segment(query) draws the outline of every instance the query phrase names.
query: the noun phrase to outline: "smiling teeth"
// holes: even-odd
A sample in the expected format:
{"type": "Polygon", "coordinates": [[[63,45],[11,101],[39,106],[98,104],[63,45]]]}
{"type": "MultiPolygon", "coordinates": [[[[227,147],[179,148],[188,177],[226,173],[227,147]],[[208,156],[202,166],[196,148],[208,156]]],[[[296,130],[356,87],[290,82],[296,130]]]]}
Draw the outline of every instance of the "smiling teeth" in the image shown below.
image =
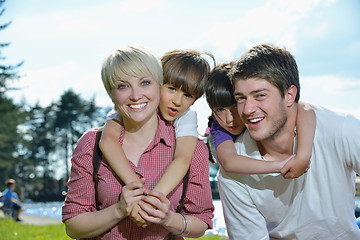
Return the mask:
{"type": "Polygon", "coordinates": [[[130,105],[130,107],[134,109],[138,109],[142,108],[146,106],[146,103],[141,103],[143,104],[130,105]]]}
{"type": "Polygon", "coordinates": [[[257,118],[249,120],[249,122],[254,123],[256,123],[262,120],[264,118],[257,118]]]}

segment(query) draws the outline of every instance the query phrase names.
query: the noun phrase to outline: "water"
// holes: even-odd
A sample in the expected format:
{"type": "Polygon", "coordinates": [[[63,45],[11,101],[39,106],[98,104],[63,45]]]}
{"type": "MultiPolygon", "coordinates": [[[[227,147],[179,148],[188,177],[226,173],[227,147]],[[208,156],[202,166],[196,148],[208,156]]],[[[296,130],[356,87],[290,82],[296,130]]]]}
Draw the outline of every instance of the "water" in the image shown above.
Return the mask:
{"type": "Polygon", "coordinates": [[[24,203],[23,205],[25,209],[25,213],[30,215],[43,216],[61,219],[63,202],[38,202],[36,203],[24,203]]]}
{"type": "MultiPolygon", "coordinates": [[[[62,218],[61,214],[63,203],[63,202],[44,202],[40,203],[24,203],[25,213],[30,215],[43,216],[61,219],[62,218]]],[[[214,213],[213,226],[214,224],[213,229],[209,230],[206,231],[206,234],[212,234],[223,235],[227,236],[225,224],[222,211],[222,206],[220,200],[214,200],[213,202],[215,209],[214,213]]]]}

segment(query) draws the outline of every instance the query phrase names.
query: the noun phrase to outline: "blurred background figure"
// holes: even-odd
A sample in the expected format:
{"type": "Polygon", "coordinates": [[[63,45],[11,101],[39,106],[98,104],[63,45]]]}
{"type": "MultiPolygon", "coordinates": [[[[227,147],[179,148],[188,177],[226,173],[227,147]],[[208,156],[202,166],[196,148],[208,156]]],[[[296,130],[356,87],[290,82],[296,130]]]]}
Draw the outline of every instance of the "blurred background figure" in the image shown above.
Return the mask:
{"type": "Polygon", "coordinates": [[[14,220],[18,221],[22,221],[19,217],[21,213],[24,210],[21,205],[18,195],[15,191],[16,181],[13,179],[9,179],[5,182],[7,187],[5,190],[3,194],[4,202],[2,209],[4,211],[5,215],[7,215],[11,216],[14,220]]]}

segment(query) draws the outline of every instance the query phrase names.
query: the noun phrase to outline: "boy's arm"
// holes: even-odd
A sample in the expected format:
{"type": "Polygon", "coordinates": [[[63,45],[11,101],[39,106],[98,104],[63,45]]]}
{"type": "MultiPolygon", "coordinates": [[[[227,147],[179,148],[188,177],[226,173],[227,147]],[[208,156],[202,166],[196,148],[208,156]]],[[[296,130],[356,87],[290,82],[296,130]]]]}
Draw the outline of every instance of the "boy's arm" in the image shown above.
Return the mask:
{"type": "Polygon", "coordinates": [[[312,152],[312,148],[316,125],[316,118],[315,113],[311,106],[303,102],[299,102],[298,107],[298,111],[296,123],[297,133],[297,139],[298,143],[297,150],[297,154],[293,158],[289,160],[281,170],[282,175],[286,178],[296,178],[307,172],[310,166],[310,160],[312,152]]]}
{"type": "Polygon", "coordinates": [[[99,144],[101,150],[106,159],[114,171],[126,185],[127,184],[134,181],[139,181],[139,178],[133,170],[129,162],[126,157],[121,145],[119,142],[119,138],[121,130],[121,124],[114,120],[107,120],[104,127],[99,144]]]}
{"type": "MultiPolygon", "coordinates": [[[[121,145],[118,140],[121,132],[121,124],[115,120],[107,120],[104,127],[99,144],[101,150],[106,159],[113,170],[120,178],[126,186],[129,182],[140,181],[139,177],[135,173],[126,157],[121,145]]],[[[138,202],[134,202],[130,207],[131,208],[129,217],[139,226],[143,226],[144,227],[148,225],[144,219],[138,214],[139,209],[138,202]]]]}
{"type": "Polygon", "coordinates": [[[154,189],[155,190],[162,192],[165,196],[169,194],[181,181],[185,175],[189,167],[195,150],[197,145],[198,138],[193,136],[184,136],[176,138],[176,142],[174,159],[170,165],[169,165],[154,189]]]}
{"type": "Polygon", "coordinates": [[[279,173],[281,168],[282,168],[287,160],[281,161],[269,161],[259,160],[239,155],[237,153],[234,142],[230,140],[226,140],[217,146],[216,151],[217,158],[222,167],[225,171],[230,173],[245,174],[258,174],[275,173],[279,173]]]}

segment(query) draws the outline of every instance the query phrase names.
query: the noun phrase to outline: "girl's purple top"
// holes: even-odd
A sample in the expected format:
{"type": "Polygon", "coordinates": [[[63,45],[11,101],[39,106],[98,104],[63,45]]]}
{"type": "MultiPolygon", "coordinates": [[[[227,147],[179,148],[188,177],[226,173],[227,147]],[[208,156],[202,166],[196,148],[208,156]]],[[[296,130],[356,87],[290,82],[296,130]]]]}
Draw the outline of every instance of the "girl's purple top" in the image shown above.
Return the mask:
{"type": "Polygon", "coordinates": [[[225,130],[218,122],[214,117],[212,124],[211,122],[211,130],[210,132],[212,136],[213,134],[214,140],[215,148],[223,142],[227,140],[230,140],[235,141],[235,140],[238,136],[239,135],[234,135],[225,130]]]}

